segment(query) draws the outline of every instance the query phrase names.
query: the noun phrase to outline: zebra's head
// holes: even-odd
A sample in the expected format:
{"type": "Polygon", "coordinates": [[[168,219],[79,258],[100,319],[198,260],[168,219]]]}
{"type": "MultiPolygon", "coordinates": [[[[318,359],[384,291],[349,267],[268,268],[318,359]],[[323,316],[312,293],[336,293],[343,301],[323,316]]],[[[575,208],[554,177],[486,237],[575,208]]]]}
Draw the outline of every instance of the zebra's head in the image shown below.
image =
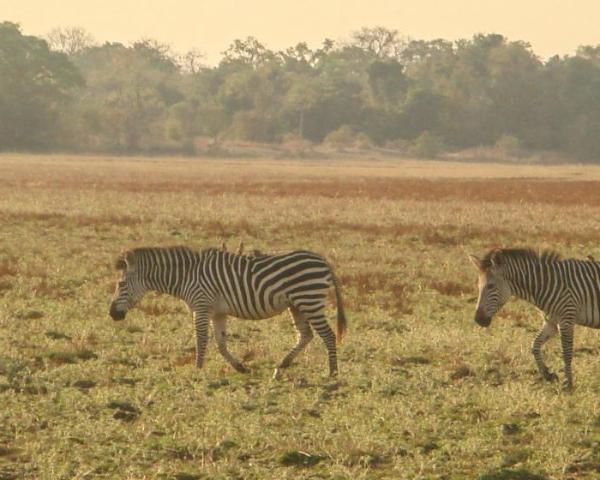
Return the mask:
{"type": "Polygon", "coordinates": [[[128,252],[117,260],[115,264],[115,268],[123,273],[117,283],[116,289],[111,302],[109,313],[113,320],[118,321],[123,320],[128,312],[143,296],[146,290],[142,282],[140,273],[136,267],[133,252],[128,252]]]}
{"type": "Polygon", "coordinates": [[[510,286],[504,274],[504,270],[503,266],[504,260],[501,250],[492,250],[482,260],[473,255],[469,255],[470,260],[477,269],[479,274],[478,285],[479,293],[475,316],[475,321],[481,326],[486,327],[490,325],[493,317],[503,306],[512,294],[510,286]]]}

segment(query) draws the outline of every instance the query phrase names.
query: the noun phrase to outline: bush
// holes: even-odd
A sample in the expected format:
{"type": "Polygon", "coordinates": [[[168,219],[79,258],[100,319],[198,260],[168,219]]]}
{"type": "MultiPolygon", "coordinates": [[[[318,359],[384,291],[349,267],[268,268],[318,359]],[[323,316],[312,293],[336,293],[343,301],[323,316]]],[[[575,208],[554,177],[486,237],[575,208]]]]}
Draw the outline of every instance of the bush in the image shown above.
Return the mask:
{"type": "Polygon", "coordinates": [[[230,133],[233,138],[255,142],[262,142],[269,143],[277,141],[277,125],[271,116],[257,111],[240,111],[235,114],[233,120],[230,130],[230,133]]]}
{"type": "Polygon", "coordinates": [[[296,150],[304,150],[312,148],[313,144],[308,140],[300,137],[294,133],[288,133],[282,136],[281,142],[283,147],[287,149],[296,150]]]}
{"type": "Polygon", "coordinates": [[[352,148],[370,148],[372,145],[372,140],[365,132],[356,132],[353,127],[347,125],[343,125],[336,130],[331,132],[324,138],[323,143],[327,145],[335,147],[339,149],[352,148]]]}
{"type": "Polygon", "coordinates": [[[521,141],[516,136],[510,135],[502,135],[496,142],[495,146],[498,152],[505,156],[512,157],[519,157],[521,153],[521,141]]]}
{"type": "Polygon", "coordinates": [[[443,150],[443,142],[440,137],[428,131],[425,131],[414,141],[410,149],[411,154],[418,158],[436,158],[443,150]]]}
{"type": "Polygon", "coordinates": [[[353,128],[348,125],[343,125],[336,130],[332,131],[324,138],[323,143],[339,148],[348,148],[353,146],[355,138],[355,134],[353,128]]]}
{"type": "Polygon", "coordinates": [[[568,126],[566,130],[567,136],[567,149],[577,158],[586,161],[600,161],[600,122],[590,118],[586,115],[580,115],[572,124],[568,126]]]}
{"type": "Polygon", "coordinates": [[[358,148],[365,149],[371,148],[373,146],[373,142],[372,142],[370,137],[365,133],[364,132],[360,132],[355,136],[354,146],[358,148]]]}
{"type": "Polygon", "coordinates": [[[405,139],[397,138],[399,139],[389,140],[384,144],[384,148],[399,151],[400,153],[407,154],[409,153],[412,145],[410,141],[405,139]]]}

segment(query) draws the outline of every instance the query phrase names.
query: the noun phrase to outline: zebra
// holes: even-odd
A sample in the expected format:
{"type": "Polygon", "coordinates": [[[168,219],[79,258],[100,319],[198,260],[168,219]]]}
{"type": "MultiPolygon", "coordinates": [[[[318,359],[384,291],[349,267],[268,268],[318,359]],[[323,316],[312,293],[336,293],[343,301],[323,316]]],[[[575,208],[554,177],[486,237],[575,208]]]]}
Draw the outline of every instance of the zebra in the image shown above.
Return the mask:
{"type": "Polygon", "coordinates": [[[586,260],[562,259],[558,253],[553,251],[545,251],[537,253],[530,249],[492,249],[481,259],[473,255],[468,256],[479,272],[479,296],[474,320],[481,326],[486,327],[490,325],[492,318],[512,295],[534,304],[542,313],[544,317],[543,325],[533,342],[531,350],[540,373],[547,381],[555,381],[559,378],[547,368],[544,362],[541,349],[545,342],[560,332],[560,336],[565,373],[564,386],[569,390],[573,385],[573,380],[571,363],[573,354],[573,332],[575,324],[582,325],[593,328],[600,328],[600,262],[586,260]]]}
{"type": "Polygon", "coordinates": [[[209,323],[213,326],[216,343],[220,354],[238,371],[244,373],[249,371],[245,365],[228,351],[226,343],[226,320],[228,315],[243,319],[266,319],[289,309],[298,335],[296,344],[282,359],[275,370],[274,378],[278,377],[282,369],[286,368],[313,338],[313,328],[322,339],[328,352],[329,374],[334,377],[337,373],[336,335],[327,323],[325,312],[329,290],[333,286],[337,305],[337,342],[341,341],[346,329],[346,321],[340,289],[332,268],[324,258],[312,252],[301,250],[258,256],[238,254],[214,248],[197,251],[184,246],[156,248],[138,248],[124,252],[116,261],[115,268],[122,271],[108,312],[114,320],[123,320],[130,309],[150,290],[170,294],[185,301],[193,315],[196,338],[196,367],[202,368],[206,349],[209,323]]]}

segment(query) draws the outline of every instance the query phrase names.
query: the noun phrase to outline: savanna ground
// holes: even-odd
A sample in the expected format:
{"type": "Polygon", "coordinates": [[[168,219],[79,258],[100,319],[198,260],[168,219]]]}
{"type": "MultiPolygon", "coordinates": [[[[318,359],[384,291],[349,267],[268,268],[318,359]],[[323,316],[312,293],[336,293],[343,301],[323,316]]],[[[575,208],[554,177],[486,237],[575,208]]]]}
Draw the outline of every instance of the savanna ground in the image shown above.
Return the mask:
{"type": "MultiPolygon", "coordinates": [[[[477,279],[465,253],[483,253],[488,247],[522,245],[557,249],[568,256],[600,258],[600,168],[579,166],[531,167],[407,161],[342,161],[312,162],[157,159],[5,155],[0,157],[0,479],[307,478],[583,479],[600,477],[600,339],[594,330],[576,328],[575,389],[571,394],[539,380],[530,351],[531,341],[541,322],[533,308],[521,302],[511,302],[486,331],[473,323],[477,279]],[[268,250],[307,248],[324,254],[337,269],[345,301],[350,330],[339,350],[340,380],[327,379],[325,347],[317,337],[279,381],[271,381],[272,368],[296,340],[288,315],[261,322],[229,321],[230,346],[253,370],[249,375],[236,374],[210,343],[204,370],[193,368],[192,323],[184,305],[169,297],[148,295],[123,323],[112,322],[107,313],[117,274],[111,267],[120,250],[134,246],[185,244],[198,248],[220,245],[225,239],[233,250],[242,239],[247,247],[268,250]]],[[[560,370],[559,342],[552,340],[545,349],[548,365],[560,370]]]]}

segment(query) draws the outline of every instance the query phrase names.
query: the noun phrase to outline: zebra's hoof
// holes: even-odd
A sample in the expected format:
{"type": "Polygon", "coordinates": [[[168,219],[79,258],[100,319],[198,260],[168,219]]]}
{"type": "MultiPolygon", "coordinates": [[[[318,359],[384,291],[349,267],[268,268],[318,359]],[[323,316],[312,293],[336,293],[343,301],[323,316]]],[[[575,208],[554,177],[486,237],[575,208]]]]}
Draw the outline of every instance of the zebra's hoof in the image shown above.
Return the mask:
{"type": "Polygon", "coordinates": [[[250,369],[241,364],[237,364],[239,365],[234,365],[235,370],[241,373],[249,373],[250,371],[250,369]]]}
{"type": "Polygon", "coordinates": [[[570,392],[573,390],[573,386],[572,382],[566,381],[564,381],[563,384],[563,390],[568,391],[566,392],[570,392]]]}
{"type": "Polygon", "coordinates": [[[554,373],[549,371],[544,374],[544,379],[549,382],[554,382],[558,381],[558,376],[554,373]]]}

